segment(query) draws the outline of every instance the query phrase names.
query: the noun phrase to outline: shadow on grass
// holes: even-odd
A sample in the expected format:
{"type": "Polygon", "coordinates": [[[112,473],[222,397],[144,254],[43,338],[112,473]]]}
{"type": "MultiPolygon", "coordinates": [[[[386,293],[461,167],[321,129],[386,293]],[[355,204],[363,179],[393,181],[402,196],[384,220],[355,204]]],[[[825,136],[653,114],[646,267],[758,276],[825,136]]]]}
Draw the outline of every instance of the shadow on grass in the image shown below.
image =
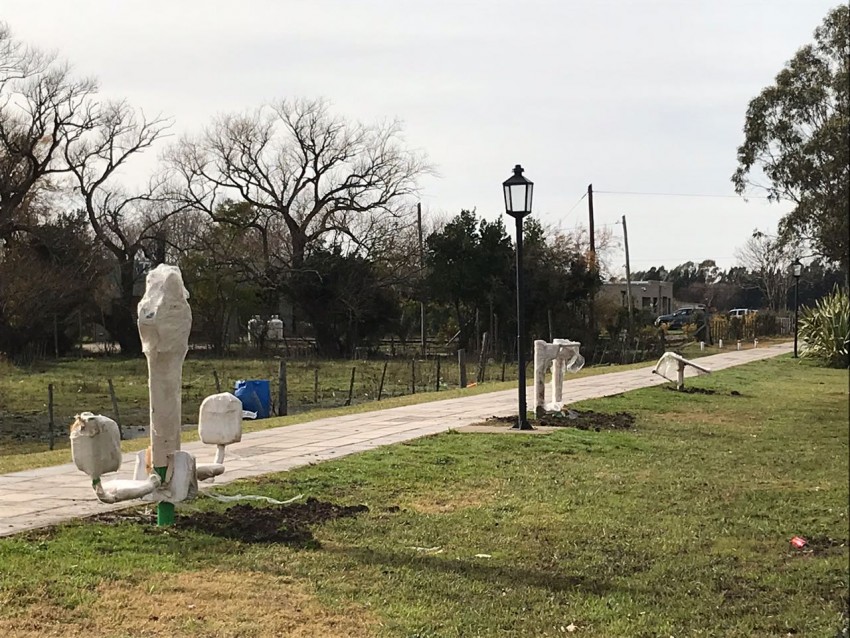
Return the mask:
{"type": "Polygon", "coordinates": [[[413,555],[368,548],[349,548],[335,550],[361,563],[391,569],[408,569],[420,571],[430,571],[461,576],[507,588],[523,585],[558,592],[570,592],[578,589],[596,595],[601,596],[613,590],[608,582],[576,575],[568,575],[546,572],[514,566],[508,566],[490,563],[485,559],[467,560],[450,558],[435,554],[413,555]]]}

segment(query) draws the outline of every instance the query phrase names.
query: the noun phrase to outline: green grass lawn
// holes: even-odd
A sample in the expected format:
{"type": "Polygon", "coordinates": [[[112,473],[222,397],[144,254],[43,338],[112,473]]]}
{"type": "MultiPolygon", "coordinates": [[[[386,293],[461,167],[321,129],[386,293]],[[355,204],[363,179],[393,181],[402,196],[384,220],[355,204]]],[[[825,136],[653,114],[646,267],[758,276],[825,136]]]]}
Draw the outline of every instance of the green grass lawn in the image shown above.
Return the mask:
{"type": "MultiPolygon", "coordinates": [[[[0,540],[0,627],[7,636],[495,636],[681,637],[686,636],[807,636],[835,638],[848,623],[848,371],[819,369],[803,361],[784,357],[721,371],[689,383],[716,394],[685,394],[654,387],[573,406],[600,411],[630,411],[637,419],[634,430],[597,432],[563,429],[548,435],[450,433],[219,488],[220,493],[260,494],[280,499],[299,494],[344,505],[365,504],[369,512],[311,527],[312,542],[295,544],[235,542],[208,529],[158,528],[133,520],[106,523],[80,522],[0,540]],[[795,534],[809,539],[809,548],[797,551],[788,543],[795,534]]],[[[229,505],[203,499],[178,507],[178,522],[225,510],[229,505]]]]}

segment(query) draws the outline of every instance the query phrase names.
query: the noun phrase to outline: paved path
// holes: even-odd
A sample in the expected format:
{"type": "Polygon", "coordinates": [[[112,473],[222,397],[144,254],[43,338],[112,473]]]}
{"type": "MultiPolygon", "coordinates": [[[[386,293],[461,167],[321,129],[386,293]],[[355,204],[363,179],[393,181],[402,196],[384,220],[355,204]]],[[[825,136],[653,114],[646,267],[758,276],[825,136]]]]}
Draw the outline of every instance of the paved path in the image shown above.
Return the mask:
{"type": "MultiPolygon", "coordinates": [[[[276,472],[441,432],[482,421],[492,416],[507,416],[516,412],[516,389],[345,416],[326,418],[306,423],[245,434],[241,442],[227,447],[226,471],[212,486],[248,477],[276,472]]],[[[69,464],[0,475],[0,537],[139,503],[108,506],[98,502],[91,489],[88,477],[69,464]]],[[[664,379],[650,373],[651,365],[640,369],[565,380],[564,399],[574,401],[605,396],[663,383],[664,379]]],[[[772,357],[792,351],[788,343],[729,352],[701,358],[700,363],[717,370],[772,357]]],[[[184,449],[196,455],[200,462],[211,462],[215,448],[194,442],[183,445],[184,449]]],[[[132,477],[135,454],[125,454],[120,475],[125,478],[132,477]]],[[[532,399],[529,387],[529,406],[532,399]]]]}

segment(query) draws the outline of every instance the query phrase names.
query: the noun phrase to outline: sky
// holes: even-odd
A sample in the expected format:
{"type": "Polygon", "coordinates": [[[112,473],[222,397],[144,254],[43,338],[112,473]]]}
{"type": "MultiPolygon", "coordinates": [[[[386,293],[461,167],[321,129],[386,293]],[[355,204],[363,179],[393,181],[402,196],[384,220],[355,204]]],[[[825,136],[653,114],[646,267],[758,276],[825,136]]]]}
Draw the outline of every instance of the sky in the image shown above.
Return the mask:
{"type": "MultiPolygon", "coordinates": [[[[625,265],[620,218],[626,215],[632,271],[712,258],[724,269],[736,264],[735,253],[755,229],[773,233],[788,204],[736,197],[731,182],[748,102],[769,84],[837,2],[833,0],[429,0],[179,0],[38,0],[0,0],[0,16],[17,38],[65,57],[80,75],[97,77],[104,96],[125,99],[148,114],[174,118],[173,134],[200,132],[217,114],[252,110],[266,102],[288,97],[327,97],[338,115],[368,123],[396,118],[403,122],[406,145],[425,152],[438,173],[421,181],[421,202],[426,217],[450,217],[465,207],[492,221],[504,213],[501,185],[518,162],[535,185],[533,215],[545,224],[567,230],[587,221],[586,186],[593,183],[595,222],[617,242],[608,259],[614,273],[625,265]]],[[[142,174],[156,165],[154,153],[130,168],[142,174]]]]}

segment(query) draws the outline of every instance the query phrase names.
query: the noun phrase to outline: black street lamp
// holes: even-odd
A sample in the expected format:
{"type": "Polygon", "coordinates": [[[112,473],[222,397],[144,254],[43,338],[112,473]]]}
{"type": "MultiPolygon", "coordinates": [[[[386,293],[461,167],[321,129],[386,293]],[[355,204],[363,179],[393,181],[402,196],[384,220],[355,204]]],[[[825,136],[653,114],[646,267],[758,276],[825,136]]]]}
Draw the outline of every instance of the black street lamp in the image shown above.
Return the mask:
{"type": "Polygon", "coordinates": [[[518,419],[514,429],[525,430],[533,430],[527,419],[526,394],[526,383],[524,349],[524,313],[523,268],[523,219],[531,213],[532,205],[533,182],[522,176],[523,169],[518,163],[513,170],[513,175],[503,183],[506,213],[515,218],[516,226],[516,288],[517,310],[517,344],[518,368],[518,419]]]}
{"type": "Polygon", "coordinates": [[[792,273],[795,279],[794,304],[794,358],[798,358],[798,300],[799,280],[802,273],[802,268],[803,266],[799,259],[796,259],[791,265],[792,269],[792,273]]]}

